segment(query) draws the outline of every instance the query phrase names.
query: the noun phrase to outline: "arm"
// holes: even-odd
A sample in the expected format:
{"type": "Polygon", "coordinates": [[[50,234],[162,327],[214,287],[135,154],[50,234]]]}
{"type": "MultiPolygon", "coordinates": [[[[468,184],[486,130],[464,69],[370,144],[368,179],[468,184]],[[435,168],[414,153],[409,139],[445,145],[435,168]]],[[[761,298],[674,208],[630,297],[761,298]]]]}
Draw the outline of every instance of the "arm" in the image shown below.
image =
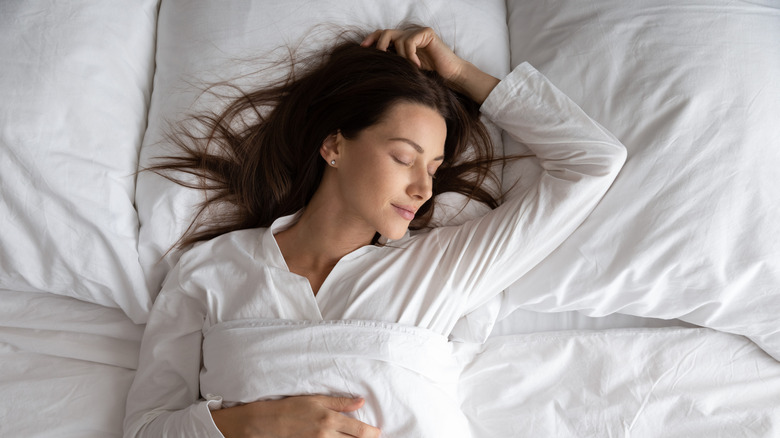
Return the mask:
{"type": "Polygon", "coordinates": [[[382,30],[374,32],[363,41],[364,46],[374,45],[384,51],[392,43],[399,54],[408,58],[421,68],[437,71],[457,89],[483,105],[481,111],[512,137],[528,146],[537,157],[542,168],[542,174],[532,187],[520,196],[512,196],[501,206],[484,217],[458,227],[441,228],[432,233],[444,251],[438,267],[444,277],[449,278],[448,288],[460,290],[466,297],[463,312],[467,312],[480,305],[518,279],[560,245],[587,217],[615,179],[626,158],[625,147],[611,134],[585,114],[579,107],[527,63],[519,66],[501,83],[472,64],[459,58],[428,28],[405,30],[382,30]]]}
{"type": "Polygon", "coordinates": [[[573,102],[530,65],[524,62],[495,88],[483,104],[481,111],[514,139],[527,145],[538,158],[542,171],[535,183],[522,194],[512,193],[500,207],[483,217],[458,228],[443,229],[438,233],[442,245],[447,247],[443,265],[455,278],[453,283],[463,288],[468,297],[464,312],[472,310],[518,279],[546,257],[584,221],[614,181],[626,158],[626,149],[616,138],[588,116],[573,102]]]}
{"type": "Polygon", "coordinates": [[[128,396],[124,426],[124,437],[164,436],[223,437],[211,419],[210,409],[218,409],[221,405],[221,400],[215,396],[212,400],[204,400],[200,398],[199,382],[202,336],[205,314],[203,304],[193,297],[186,294],[179,286],[180,267],[178,264],[170,273],[163,288],[156,301],[145,330],[141,346],[138,369],[128,396]]]}

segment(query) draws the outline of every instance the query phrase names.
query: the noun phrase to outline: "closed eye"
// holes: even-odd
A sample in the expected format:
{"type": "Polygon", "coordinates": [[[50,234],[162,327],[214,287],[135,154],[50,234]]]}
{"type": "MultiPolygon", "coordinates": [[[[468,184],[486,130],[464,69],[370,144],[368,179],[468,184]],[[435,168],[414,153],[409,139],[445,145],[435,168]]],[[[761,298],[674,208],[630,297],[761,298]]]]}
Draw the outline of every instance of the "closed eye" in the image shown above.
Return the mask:
{"type": "Polygon", "coordinates": [[[410,166],[411,164],[410,162],[406,162],[402,160],[397,157],[393,156],[393,160],[397,162],[399,164],[406,166],[410,166]]]}

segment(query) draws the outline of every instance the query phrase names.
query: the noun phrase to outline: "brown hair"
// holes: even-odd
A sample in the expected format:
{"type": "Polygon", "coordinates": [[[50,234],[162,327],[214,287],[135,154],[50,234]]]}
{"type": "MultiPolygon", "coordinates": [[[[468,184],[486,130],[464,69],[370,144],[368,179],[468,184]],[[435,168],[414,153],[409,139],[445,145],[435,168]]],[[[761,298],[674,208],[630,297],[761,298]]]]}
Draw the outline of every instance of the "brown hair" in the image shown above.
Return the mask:
{"type": "Polygon", "coordinates": [[[235,230],[269,226],[275,219],[295,212],[307,205],[320,183],[326,164],[319,153],[319,147],[328,136],[340,130],[344,137],[353,138],[362,130],[379,122],[393,104],[403,102],[422,104],[438,111],[446,121],[445,157],[433,181],[433,197],[420,208],[410,227],[415,230],[428,226],[433,216],[436,194],[455,191],[494,208],[498,205],[498,198],[482,187],[487,178],[496,178],[491,169],[495,161],[492,142],[486,128],[479,119],[479,105],[463,95],[451,89],[437,73],[423,70],[393,52],[361,47],[357,41],[345,41],[320,54],[319,59],[307,59],[303,68],[294,62],[288,76],[266,87],[248,93],[232,86],[241,93],[219,113],[205,113],[192,116],[190,121],[200,126],[197,132],[181,123],[167,138],[182,151],[180,155],[160,157],[161,161],[147,168],[186,187],[204,189],[208,195],[186,232],[176,246],[181,247],[235,230]],[[198,176],[196,183],[173,176],[170,170],[198,176]]]}

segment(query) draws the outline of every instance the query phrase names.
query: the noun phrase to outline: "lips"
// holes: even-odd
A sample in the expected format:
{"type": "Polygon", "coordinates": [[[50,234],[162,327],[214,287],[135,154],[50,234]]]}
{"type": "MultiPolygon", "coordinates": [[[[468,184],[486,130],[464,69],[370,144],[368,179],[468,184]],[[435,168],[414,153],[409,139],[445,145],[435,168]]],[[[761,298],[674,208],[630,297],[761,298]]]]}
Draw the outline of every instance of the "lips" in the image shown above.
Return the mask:
{"type": "Polygon", "coordinates": [[[406,220],[409,221],[413,220],[417,209],[413,207],[405,206],[400,206],[393,204],[391,204],[397,213],[406,220]]]}

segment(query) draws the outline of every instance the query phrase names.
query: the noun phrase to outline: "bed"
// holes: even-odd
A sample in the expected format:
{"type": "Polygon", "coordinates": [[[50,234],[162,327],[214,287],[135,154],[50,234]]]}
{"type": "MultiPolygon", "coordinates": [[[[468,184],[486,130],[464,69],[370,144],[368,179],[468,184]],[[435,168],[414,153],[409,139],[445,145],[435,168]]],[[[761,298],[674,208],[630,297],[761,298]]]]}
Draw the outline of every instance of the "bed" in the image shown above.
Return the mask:
{"type": "MultiPolygon", "coordinates": [[[[121,437],[126,395],[133,378],[144,323],[162,281],[182,253],[168,250],[188,224],[200,195],[138,168],[169,150],[163,135],[167,123],[222,101],[202,91],[205,84],[228,80],[243,86],[263,83],[274,71],[260,69],[292,47],[304,52],[328,41],[341,28],[373,30],[411,21],[432,26],[459,55],[499,78],[527,60],[626,145],[629,159],[612,187],[587,220],[556,250],[500,296],[465,315],[449,338],[459,381],[453,404],[466,415],[472,436],[780,437],[780,152],[780,7],[775,1],[512,1],[254,1],[218,2],[174,0],[35,2],[13,0],[0,3],[0,338],[0,436],[49,437],[121,437]]],[[[504,190],[522,190],[540,170],[533,160],[518,160],[501,169],[504,190]]],[[[456,223],[485,211],[455,199],[443,223],[456,223]]],[[[506,154],[524,153],[525,147],[494,129],[497,147],[506,154]]]]}

